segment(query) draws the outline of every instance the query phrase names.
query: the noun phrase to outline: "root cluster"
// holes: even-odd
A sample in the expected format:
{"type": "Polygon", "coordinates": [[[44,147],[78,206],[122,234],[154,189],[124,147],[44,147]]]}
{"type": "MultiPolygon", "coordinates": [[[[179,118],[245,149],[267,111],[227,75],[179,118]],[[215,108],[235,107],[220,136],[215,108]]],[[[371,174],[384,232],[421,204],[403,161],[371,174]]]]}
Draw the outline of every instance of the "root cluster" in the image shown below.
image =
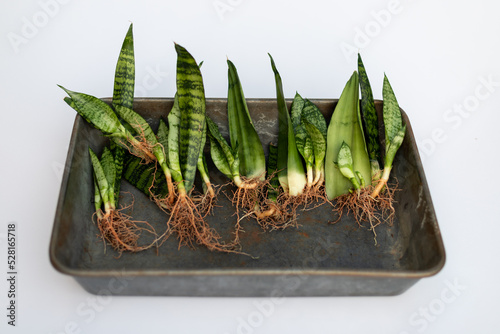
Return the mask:
{"type": "Polygon", "coordinates": [[[373,232],[375,244],[377,244],[376,227],[382,224],[392,225],[395,217],[394,194],[398,185],[387,186],[376,199],[371,196],[373,186],[366,187],[359,191],[338,197],[333,203],[328,200],[323,186],[307,187],[301,195],[293,197],[286,193],[281,193],[274,202],[266,198],[270,179],[265,181],[246,180],[232,193],[231,202],[235,206],[237,219],[232,240],[225,242],[219,233],[205,221],[206,216],[212,213],[216,198],[222,187],[215,187],[214,190],[203,195],[179,194],[174,193],[164,198],[152,197],[156,204],[169,215],[164,233],[160,237],[148,222],[136,221],[122,211],[130,208],[133,204],[119,210],[112,210],[107,214],[97,213],[97,224],[103,240],[121,254],[123,251],[136,252],[160,245],[174,233],[179,243],[179,247],[186,246],[193,248],[197,245],[205,247],[212,251],[242,254],[240,243],[241,221],[249,216],[255,218],[264,231],[282,230],[291,227],[299,227],[297,217],[301,211],[312,210],[325,204],[330,204],[338,214],[338,218],[334,223],[338,222],[344,214],[352,214],[359,226],[369,223],[368,229],[373,232]],[[143,234],[148,234],[150,242],[140,245],[139,240],[143,234]]]}
{"type": "Polygon", "coordinates": [[[290,227],[294,227],[298,228],[297,218],[299,210],[310,210],[329,202],[328,201],[324,192],[324,188],[318,185],[306,188],[302,194],[298,196],[291,196],[287,193],[280,193],[275,202],[270,200],[267,196],[270,182],[272,175],[265,181],[249,180],[245,180],[242,186],[238,187],[234,193],[231,201],[236,208],[236,213],[239,221],[247,217],[254,217],[264,231],[282,230],[290,227]],[[240,217],[240,210],[244,210],[245,214],[240,217]]]}
{"type": "Polygon", "coordinates": [[[141,135],[137,141],[130,141],[124,142],[123,140],[119,140],[119,142],[122,146],[126,147],[129,153],[141,159],[143,164],[147,164],[157,161],[156,157],[153,153],[153,145],[149,144],[146,140],[144,135],[141,135]]]}
{"type": "Polygon", "coordinates": [[[170,218],[167,225],[175,232],[179,241],[179,247],[186,245],[192,247],[196,244],[205,246],[210,250],[214,250],[224,252],[237,252],[238,242],[234,241],[230,243],[223,243],[220,236],[215,229],[211,228],[205,220],[204,217],[196,205],[189,196],[180,196],[172,209],[170,213],[170,218]]]}
{"type": "Polygon", "coordinates": [[[192,202],[196,203],[202,216],[205,217],[212,214],[217,202],[217,197],[219,193],[221,188],[218,186],[211,185],[211,187],[206,193],[199,195],[192,196],[192,202]]]}
{"type": "Polygon", "coordinates": [[[226,243],[222,241],[222,238],[215,229],[209,226],[205,219],[206,216],[212,212],[218,190],[212,193],[207,191],[207,194],[194,196],[182,195],[177,196],[172,206],[167,199],[153,198],[156,203],[163,211],[169,215],[167,223],[167,229],[163,235],[163,243],[170,235],[175,234],[179,242],[179,248],[183,246],[188,246],[192,248],[196,245],[204,246],[210,250],[231,253],[246,254],[239,251],[240,247],[239,240],[239,235],[240,227],[237,223],[234,239],[230,242],[226,243]]]}
{"type": "Polygon", "coordinates": [[[113,210],[106,214],[99,215],[97,219],[97,226],[100,232],[100,236],[104,241],[121,254],[124,251],[137,252],[145,250],[157,245],[158,239],[156,231],[149,223],[142,221],[138,221],[132,220],[130,216],[124,213],[123,210],[128,209],[130,206],[117,210],[113,210]],[[144,245],[139,245],[139,239],[143,233],[149,234],[154,240],[148,244],[144,245]]]}
{"type": "Polygon", "coordinates": [[[358,225],[362,227],[364,222],[369,222],[369,230],[373,232],[374,236],[375,246],[377,243],[377,234],[375,228],[384,223],[392,226],[395,216],[395,209],[393,205],[394,201],[394,194],[397,190],[397,186],[393,186],[387,186],[383,192],[381,192],[377,198],[373,198],[371,194],[374,188],[373,186],[366,187],[357,192],[350,193],[336,198],[335,206],[334,210],[338,213],[338,219],[332,223],[339,222],[343,215],[351,213],[354,217],[358,225]]]}
{"type": "Polygon", "coordinates": [[[246,210],[251,211],[262,200],[261,195],[267,183],[261,181],[257,179],[243,179],[243,181],[237,188],[230,199],[233,205],[236,209],[236,213],[239,218],[241,208],[246,210]]]}

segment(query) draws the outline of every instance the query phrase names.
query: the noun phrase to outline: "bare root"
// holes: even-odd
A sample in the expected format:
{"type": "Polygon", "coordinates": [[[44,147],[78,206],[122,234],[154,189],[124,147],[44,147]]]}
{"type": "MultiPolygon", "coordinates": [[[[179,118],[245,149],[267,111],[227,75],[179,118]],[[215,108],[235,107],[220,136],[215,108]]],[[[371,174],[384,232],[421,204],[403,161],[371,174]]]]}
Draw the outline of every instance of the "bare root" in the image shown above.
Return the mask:
{"type": "Polygon", "coordinates": [[[279,202],[275,203],[270,201],[267,201],[255,209],[252,213],[256,219],[263,230],[268,231],[279,230],[283,230],[289,227],[298,227],[297,221],[295,216],[290,211],[286,210],[286,206],[279,205],[279,202]]]}
{"type": "Polygon", "coordinates": [[[198,207],[188,195],[180,195],[170,213],[170,217],[167,224],[172,232],[176,234],[179,241],[179,247],[184,246],[194,247],[196,245],[201,245],[206,247],[212,251],[217,251],[229,253],[235,253],[249,255],[240,251],[239,236],[240,227],[236,226],[235,236],[234,240],[228,243],[222,242],[220,236],[215,229],[211,228],[205,220],[198,207]]]}
{"type": "Polygon", "coordinates": [[[300,211],[307,211],[315,209],[325,204],[332,204],[328,200],[323,186],[320,184],[315,184],[317,185],[306,187],[303,192],[303,193],[297,196],[291,196],[286,193],[281,193],[278,197],[276,203],[267,203],[273,212],[272,216],[268,214],[269,210],[262,212],[256,212],[255,216],[264,229],[269,230],[284,229],[288,227],[298,227],[297,218],[300,211]]]}
{"type": "Polygon", "coordinates": [[[219,194],[221,187],[215,185],[211,185],[204,194],[195,195],[191,196],[193,202],[195,202],[197,206],[200,213],[205,217],[212,214],[217,202],[217,197],[219,194]]]}
{"type": "Polygon", "coordinates": [[[280,193],[275,201],[268,200],[268,191],[273,174],[264,181],[256,180],[246,180],[239,186],[230,199],[236,208],[236,214],[238,218],[238,222],[247,217],[254,217],[258,222],[262,229],[268,231],[285,229],[289,227],[298,227],[297,220],[297,211],[311,210],[326,203],[330,203],[326,196],[322,182],[317,183],[316,185],[307,187],[301,195],[297,196],[291,196],[287,193],[280,193]],[[241,216],[241,210],[246,212],[241,216]]]}
{"type": "Polygon", "coordinates": [[[155,155],[152,152],[152,146],[143,138],[139,138],[142,140],[130,141],[125,142],[121,140],[119,141],[123,146],[127,148],[127,149],[130,154],[142,159],[142,163],[147,164],[154,162],[157,160],[155,155]]]}
{"type": "Polygon", "coordinates": [[[148,222],[132,220],[130,216],[124,213],[123,210],[130,208],[131,205],[117,210],[111,210],[109,213],[97,215],[97,226],[100,232],[100,236],[104,242],[108,244],[121,255],[123,251],[136,252],[145,250],[157,245],[158,240],[156,231],[148,222]],[[139,239],[143,233],[149,234],[155,239],[147,245],[139,245],[139,239]]]}
{"type": "Polygon", "coordinates": [[[395,216],[395,209],[393,205],[394,201],[394,194],[397,189],[397,185],[391,187],[387,186],[384,191],[379,193],[377,198],[372,197],[373,186],[366,187],[357,192],[350,193],[336,198],[335,208],[334,209],[338,214],[338,219],[332,223],[339,222],[343,215],[351,213],[360,227],[362,227],[364,222],[369,222],[369,230],[373,231],[375,244],[377,244],[377,238],[376,227],[384,223],[392,226],[395,216]]]}
{"type": "Polygon", "coordinates": [[[257,179],[245,179],[242,183],[238,185],[236,190],[232,195],[231,200],[236,209],[237,223],[237,229],[242,220],[248,217],[254,217],[258,222],[261,227],[265,230],[283,229],[289,226],[296,226],[296,222],[289,218],[293,217],[278,202],[274,202],[267,199],[267,191],[271,177],[264,181],[257,179]],[[244,213],[241,213],[242,209],[244,213]]]}
{"type": "Polygon", "coordinates": [[[260,196],[265,185],[265,183],[257,179],[245,179],[237,186],[237,190],[235,191],[231,200],[236,209],[237,216],[239,217],[239,210],[244,209],[250,211],[258,204],[261,199],[260,196]]]}

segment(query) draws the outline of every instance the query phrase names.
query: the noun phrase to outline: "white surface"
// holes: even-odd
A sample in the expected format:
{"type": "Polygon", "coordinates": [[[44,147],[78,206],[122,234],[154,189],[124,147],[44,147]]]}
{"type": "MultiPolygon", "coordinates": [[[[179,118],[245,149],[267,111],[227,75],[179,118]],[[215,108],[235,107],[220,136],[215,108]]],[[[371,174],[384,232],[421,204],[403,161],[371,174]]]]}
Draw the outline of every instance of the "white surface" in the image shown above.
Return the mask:
{"type": "Polygon", "coordinates": [[[232,333],[322,332],[329,333],[492,333],[498,331],[497,302],[500,296],[498,258],[500,247],[499,179],[495,176],[499,168],[500,42],[499,5],[494,1],[395,1],[397,10],[383,25],[376,23],[374,13],[393,8],[390,0],[364,1],[246,1],[242,0],[170,1],[84,1],[29,0],[0,3],[0,68],[1,180],[0,243],[0,333],[103,333],[107,332],[232,333]],[[421,281],[401,296],[380,298],[316,298],[284,299],[269,312],[262,313],[255,303],[265,303],[267,299],[165,298],[113,298],[95,301],[95,297],[86,293],[74,280],[55,271],[49,262],[48,247],[64,163],[75,113],[61,101],[65,94],[55,84],[102,97],[111,95],[115,63],[130,20],[134,23],[138,91],[136,95],[154,97],[173,96],[175,80],[175,55],[173,41],[183,44],[199,61],[204,60],[203,71],[207,97],[226,97],[226,54],[237,65],[247,97],[275,97],[274,83],[267,52],[273,55],[283,79],[286,97],[292,97],[296,89],[305,97],[336,98],[355,67],[354,56],[345,56],[340,47],[347,44],[361,50],[376,97],[380,99],[383,72],[388,74],[401,106],[409,115],[424,161],[425,168],[447,253],[447,264],[438,275],[421,281]],[[19,272],[18,327],[6,326],[5,234],[8,221],[19,225],[19,272]],[[371,29],[368,41],[356,36],[365,29],[371,29]],[[491,79],[494,83],[489,92],[481,78],[491,79]],[[449,110],[465,104],[463,115],[449,110]],[[15,37],[26,39],[17,46],[9,40],[15,37]],[[39,26],[35,31],[25,28],[35,20],[39,26]],[[224,4],[227,11],[219,14],[215,6],[224,4]],[[457,291],[448,288],[453,282],[461,286],[457,291]]]}

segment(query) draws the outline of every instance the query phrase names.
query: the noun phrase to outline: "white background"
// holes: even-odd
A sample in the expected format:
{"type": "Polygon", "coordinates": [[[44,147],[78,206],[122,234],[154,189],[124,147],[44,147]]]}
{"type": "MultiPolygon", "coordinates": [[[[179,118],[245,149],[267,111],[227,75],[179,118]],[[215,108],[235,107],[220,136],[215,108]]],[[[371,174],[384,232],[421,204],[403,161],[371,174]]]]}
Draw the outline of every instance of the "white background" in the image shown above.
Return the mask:
{"type": "Polygon", "coordinates": [[[492,333],[498,331],[500,224],[499,168],[500,78],[500,7],[496,1],[367,0],[363,1],[300,1],[228,0],[168,1],[27,0],[2,2],[0,8],[0,97],[1,151],[0,272],[6,271],[5,231],[8,222],[17,222],[19,230],[19,271],[18,328],[6,326],[6,281],[0,274],[0,332],[17,333],[131,333],[152,332],[175,333],[295,333],[312,332],[335,333],[492,333]],[[380,99],[383,73],[388,74],[401,106],[408,113],[419,146],[447,253],[447,264],[438,275],[422,280],[401,296],[376,298],[308,298],[284,299],[270,314],[262,315],[256,305],[266,299],[241,298],[141,298],[117,297],[98,302],[72,279],[55,271],[49,262],[48,248],[60,183],[75,114],[62,100],[65,94],[55,84],[101,97],[112,95],[114,69],[119,50],[130,21],[134,23],[137,96],[170,97],[174,95],[175,75],[174,41],[186,47],[198,61],[204,60],[203,71],[207,97],[226,97],[226,55],[237,65],[247,97],[275,97],[275,88],[267,52],[273,55],[284,82],[285,95],[291,98],[297,89],[304,97],[337,98],[355,66],[355,51],[361,50],[376,97],[380,99]],[[92,309],[92,303],[97,303],[93,316],[79,314],[78,308],[92,309]]]}

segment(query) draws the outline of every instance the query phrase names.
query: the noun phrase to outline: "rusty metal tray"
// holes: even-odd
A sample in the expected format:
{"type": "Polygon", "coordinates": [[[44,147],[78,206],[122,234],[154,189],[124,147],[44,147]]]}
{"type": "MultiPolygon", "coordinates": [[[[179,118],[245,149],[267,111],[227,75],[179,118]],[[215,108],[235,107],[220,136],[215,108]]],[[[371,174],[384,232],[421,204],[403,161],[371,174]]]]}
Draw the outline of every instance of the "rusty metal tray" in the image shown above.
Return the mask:
{"type": "MultiPolygon", "coordinates": [[[[407,135],[394,163],[394,176],[398,179],[400,191],[396,192],[396,220],[392,226],[383,225],[377,228],[378,244],[375,246],[372,232],[358,225],[351,216],[345,216],[335,225],[327,224],[334,219],[331,207],[326,205],[310,211],[300,212],[298,220],[299,228],[289,228],[283,231],[263,232],[254,220],[243,221],[242,250],[260,258],[256,259],[243,255],[212,252],[202,247],[191,249],[187,247],[178,248],[178,241],[171,236],[158,250],[152,249],[135,254],[125,253],[120,256],[108,246],[105,252],[102,241],[97,237],[98,231],[91,219],[94,210],[92,172],[88,154],[88,146],[100,153],[108,140],[77,115],[75,121],[55,216],[50,247],[50,258],[53,265],[60,272],[74,277],[86,290],[94,294],[185,296],[323,296],[396,295],[402,293],[422,278],[434,275],[441,270],[445,262],[445,252],[434,209],[410,124],[407,115],[403,112],[404,121],[407,125],[407,135]]],[[[276,101],[272,99],[247,99],[248,107],[263,143],[276,142],[278,124],[276,101]]],[[[123,180],[122,191],[132,194],[135,198],[133,217],[138,220],[148,220],[159,232],[164,230],[167,217],[143,194],[123,180]]],[[[166,117],[173,103],[172,98],[144,98],[135,100],[134,107],[156,129],[160,117],[166,117]]],[[[208,222],[229,240],[235,219],[234,210],[226,197],[221,195],[213,216],[208,217],[208,222]]],[[[207,111],[222,128],[223,135],[227,135],[226,99],[207,99],[207,111]]],[[[329,119],[338,100],[312,100],[329,119]]],[[[215,183],[227,183],[227,179],[212,166],[208,166],[215,183]]],[[[382,101],[376,101],[377,112],[381,113],[382,101]]],[[[224,188],[230,194],[231,188],[224,188]]]]}

